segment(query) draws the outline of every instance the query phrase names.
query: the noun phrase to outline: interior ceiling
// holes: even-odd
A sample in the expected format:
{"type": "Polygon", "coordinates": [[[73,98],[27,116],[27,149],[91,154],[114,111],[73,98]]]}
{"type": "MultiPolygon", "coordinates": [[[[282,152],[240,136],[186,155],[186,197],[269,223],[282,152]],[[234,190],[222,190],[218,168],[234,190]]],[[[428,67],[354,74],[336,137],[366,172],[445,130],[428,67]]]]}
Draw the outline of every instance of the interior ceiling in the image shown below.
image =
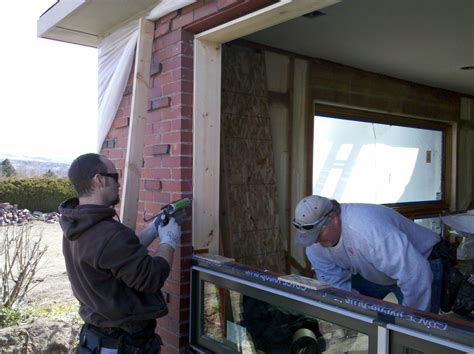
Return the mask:
{"type": "Polygon", "coordinates": [[[474,0],[344,0],[337,4],[321,9],[321,16],[304,16],[250,35],[244,39],[262,44],[315,58],[319,58],[365,70],[434,87],[450,90],[474,96],[474,70],[460,70],[461,67],[474,66],[474,0]]]}

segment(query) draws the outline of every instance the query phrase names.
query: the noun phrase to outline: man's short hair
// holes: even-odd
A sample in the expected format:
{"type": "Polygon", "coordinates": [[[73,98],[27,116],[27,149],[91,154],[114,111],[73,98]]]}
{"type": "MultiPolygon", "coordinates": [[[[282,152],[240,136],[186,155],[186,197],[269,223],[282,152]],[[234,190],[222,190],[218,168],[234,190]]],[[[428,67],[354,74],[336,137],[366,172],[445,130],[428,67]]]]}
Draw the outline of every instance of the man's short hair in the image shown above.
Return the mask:
{"type": "Polygon", "coordinates": [[[72,163],[68,171],[68,177],[72,184],[78,196],[78,197],[85,196],[92,192],[92,179],[96,174],[107,172],[107,167],[103,161],[101,155],[94,153],[87,153],[76,158],[72,163]]]}

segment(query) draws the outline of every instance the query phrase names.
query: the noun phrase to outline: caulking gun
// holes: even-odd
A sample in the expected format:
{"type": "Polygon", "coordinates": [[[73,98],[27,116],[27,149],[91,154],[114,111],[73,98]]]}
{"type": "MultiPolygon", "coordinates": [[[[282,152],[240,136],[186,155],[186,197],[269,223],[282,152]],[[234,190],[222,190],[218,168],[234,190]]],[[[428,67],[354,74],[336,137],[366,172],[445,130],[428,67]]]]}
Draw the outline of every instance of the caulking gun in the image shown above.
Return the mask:
{"type": "Polygon", "coordinates": [[[167,225],[171,217],[174,217],[177,223],[180,225],[183,223],[186,216],[186,207],[191,206],[191,198],[183,198],[172,202],[164,206],[160,210],[160,212],[154,215],[149,218],[146,217],[146,210],[144,213],[143,220],[146,222],[153,221],[140,233],[141,237],[146,237],[147,234],[152,233],[150,236],[156,236],[158,231],[159,224],[167,225]]]}
{"type": "Polygon", "coordinates": [[[191,205],[191,198],[183,198],[172,202],[166,205],[161,208],[159,213],[154,215],[150,218],[146,218],[146,210],[144,213],[144,221],[147,222],[155,219],[156,226],[159,226],[159,224],[167,225],[171,217],[174,217],[178,224],[182,224],[186,215],[185,208],[191,205]]]}

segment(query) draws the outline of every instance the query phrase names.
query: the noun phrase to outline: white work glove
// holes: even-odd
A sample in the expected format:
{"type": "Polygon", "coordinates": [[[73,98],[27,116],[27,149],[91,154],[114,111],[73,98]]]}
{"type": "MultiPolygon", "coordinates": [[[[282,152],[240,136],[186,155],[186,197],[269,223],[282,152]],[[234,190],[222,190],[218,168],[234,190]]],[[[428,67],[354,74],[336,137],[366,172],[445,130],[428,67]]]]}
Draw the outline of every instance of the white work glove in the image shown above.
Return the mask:
{"type": "Polygon", "coordinates": [[[163,226],[161,223],[158,229],[159,236],[160,240],[160,244],[167,244],[175,250],[177,246],[177,243],[181,235],[181,227],[176,221],[174,217],[171,217],[167,225],[163,226]]]}

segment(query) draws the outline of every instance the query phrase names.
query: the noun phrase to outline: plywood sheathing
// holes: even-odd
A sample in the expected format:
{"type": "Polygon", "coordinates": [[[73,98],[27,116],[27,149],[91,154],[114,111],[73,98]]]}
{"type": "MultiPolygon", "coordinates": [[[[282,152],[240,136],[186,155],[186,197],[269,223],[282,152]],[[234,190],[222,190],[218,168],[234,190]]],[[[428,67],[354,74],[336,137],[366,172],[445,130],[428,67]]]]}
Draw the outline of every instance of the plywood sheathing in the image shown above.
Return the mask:
{"type": "Polygon", "coordinates": [[[248,48],[225,45],[222,54],[222,91],[221,120],[222,126],[221,141],[221,234],[225,255],[233,257],[239,262],[280,273],[285,272],[285,255],[279,227],[277,201],[277,191],[275,175],[266,83],[265,62],[263,54],[248,48]]]}

